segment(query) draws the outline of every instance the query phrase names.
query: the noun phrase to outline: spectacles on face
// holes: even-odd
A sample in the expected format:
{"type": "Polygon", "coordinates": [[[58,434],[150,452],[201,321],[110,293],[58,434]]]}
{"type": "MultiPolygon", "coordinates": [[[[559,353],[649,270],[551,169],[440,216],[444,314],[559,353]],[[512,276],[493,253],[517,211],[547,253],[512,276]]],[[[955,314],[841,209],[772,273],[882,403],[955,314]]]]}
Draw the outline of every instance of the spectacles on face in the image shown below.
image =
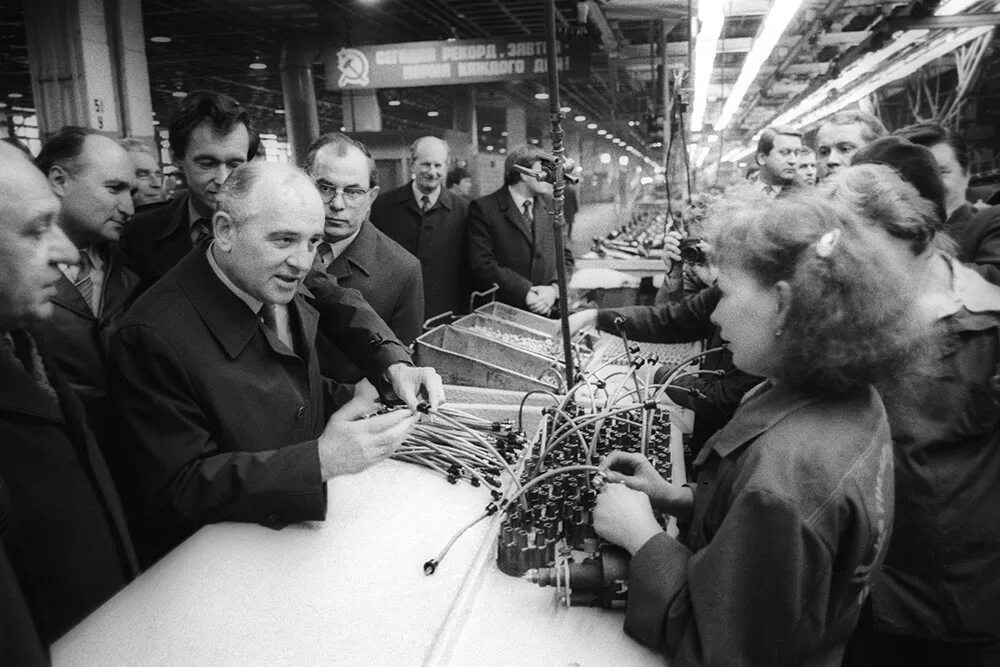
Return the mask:
{"type": "Polygon", "coordinates": [[[316,181],[315,184],[320,194],[324,204],[328,204],[337,196],[338,192],[341,194],[343,201],[346,206],[357,206],[363,203],[366,196],[370,191],[370,189],[350,186],[342,189],[321,181],[316,181]]]}

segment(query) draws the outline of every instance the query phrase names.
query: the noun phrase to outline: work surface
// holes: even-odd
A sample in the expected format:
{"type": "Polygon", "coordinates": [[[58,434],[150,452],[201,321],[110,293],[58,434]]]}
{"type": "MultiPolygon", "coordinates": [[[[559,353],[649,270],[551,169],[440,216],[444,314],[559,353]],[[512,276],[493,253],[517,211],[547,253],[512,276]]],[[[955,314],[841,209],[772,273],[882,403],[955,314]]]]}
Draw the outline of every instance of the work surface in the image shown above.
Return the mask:
{"type": "Polygon", "coordinates": [[[486,491],[464,484],[452,485],[434,472],[391,460],[357,475],[335,478],[328,483],[329,507],[325,522],[289,526],[279,531],[249,524],[217,524],[202,529],[51,647],[55,665],[295,665],[318,664],[373,665],[630,665],[663,664],[657,657],[622,634],[622,612],[554,606],[552,592],[501,574],[492,562],[496,519],[479,523],[457,542],[434,576],[423,575],[422,563],[436,555],[457,529],[479,516],[489,499],[486,491]]]}

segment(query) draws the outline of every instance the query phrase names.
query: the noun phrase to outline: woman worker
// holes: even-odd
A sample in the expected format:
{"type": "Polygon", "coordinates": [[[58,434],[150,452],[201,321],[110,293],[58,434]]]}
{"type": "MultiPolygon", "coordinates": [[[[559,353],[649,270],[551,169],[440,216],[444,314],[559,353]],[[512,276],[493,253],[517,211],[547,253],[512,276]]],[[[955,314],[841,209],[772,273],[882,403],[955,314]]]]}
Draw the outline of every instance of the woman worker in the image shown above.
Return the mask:
{"type": "Polygon", "coordinates": [[[909,345],[919,334],[910,315],[911,296],[885,242],[843,206],[835,207],[812,193],[750,207],[733,215],[711,237],[722,297],[712,316],[730,345],[736,366],[766,380],[750,392],[729,423],[711,438],[695,460],[696,484],[676,488],[662,479],[642,456],[615,452],[604,462],[610,484],[598,497],[593,519],[598,534],[632,552],[625,630],[633,637],[664,652],[672,665],[838,665],[883,558],[892,521],[893,477],[891,444],[885,410],[871,383],[886,376],[907,358],[909,345]],[[663,532],[654,516],[653,506],[689,524],[682,542],[663,532]]]}

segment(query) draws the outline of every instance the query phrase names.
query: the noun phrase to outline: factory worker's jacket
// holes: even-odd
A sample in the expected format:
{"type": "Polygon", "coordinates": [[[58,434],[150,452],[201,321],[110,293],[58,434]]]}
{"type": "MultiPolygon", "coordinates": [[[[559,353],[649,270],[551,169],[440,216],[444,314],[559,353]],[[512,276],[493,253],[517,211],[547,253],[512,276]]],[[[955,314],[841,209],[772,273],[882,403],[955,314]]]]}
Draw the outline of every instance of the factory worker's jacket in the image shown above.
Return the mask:
{"type": "Polygon", "coordinates": [[[920,375],[884,391],[895,447],[897,497],[896,528],[891,540],[884,571],[872,595],[875,630],[935,640],[994,642],[1000,641],[1000,288],[987,283],[971,269],[952,261],[954,293],[959,304],[955,312],[937,321],[941,338],[936,367],[922,370],[920,375]]]}
{"type": "Polygon", "coordinates": [[[765,383],[751,394],[728,424],[707,443],[696,460],[693,516],[684,543],[663,533],[648,541],[632,558],[625,630],[639,641],[663,651],[672,665],[839,665],[867,594],[881,565],[890,532],[893,508],[893,477],[891,444],[885,412],[876,391],[868,387],[843,396],[804,393],[765,383]]]}

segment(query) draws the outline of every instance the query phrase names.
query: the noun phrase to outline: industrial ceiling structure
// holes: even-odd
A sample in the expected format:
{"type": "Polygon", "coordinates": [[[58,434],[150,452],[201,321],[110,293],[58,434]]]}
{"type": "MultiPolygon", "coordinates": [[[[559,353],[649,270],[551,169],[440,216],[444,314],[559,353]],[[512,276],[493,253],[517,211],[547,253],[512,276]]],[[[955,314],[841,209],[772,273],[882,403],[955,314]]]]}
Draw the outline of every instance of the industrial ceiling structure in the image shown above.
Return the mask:
{"type": "MultiPolygon", "coordinates": [[[[870,104],[896,125],[938,115],[971,126],[984,166],[996,161],[991,148],[996,123],[987,104],[975,104],[1000,95],[993,29],[1000,3],[991,0],[596,0],[556,0],[559,38],[583,41],[592,53],[587,78],[562,78],[561,99],[569,110],[565,123],[591,125],[661,162],[664,149],[649,135],[650,119],[672,116],[675,135],[683,128],[694,164],[702,166],[746,159],[761,128],[779,121],[808,129],[823,115],[851,103],[870,104]]],[[[283,45],[304,39],[351,45],[507,36],[540,37],[544,34],[544,0],[142,0],[144,30],[155,117],[165,119],[183,92],[204,88],[219,90],[239,99],[255,113],[263,132],[285,137],[279,64],[283,45]]],[[[453,86],[379,90],[384,130],[432,132],[452,127],[453,86]]],[[[504,108],[513,99],[529,106],[529,136],[545,143],[548,103],[536,98],[546,83],[541,80],[477,85],[481,146],[504,147],[499,131],[504,108]]],[[[21,0],[4,0],[0,9],[0,104],[31,109],[32,95],[21,0]]],[[[320,126],[326,130],[342,125],[341,93],[324,89],[322,66],[316,66],[320,126]]]]}

